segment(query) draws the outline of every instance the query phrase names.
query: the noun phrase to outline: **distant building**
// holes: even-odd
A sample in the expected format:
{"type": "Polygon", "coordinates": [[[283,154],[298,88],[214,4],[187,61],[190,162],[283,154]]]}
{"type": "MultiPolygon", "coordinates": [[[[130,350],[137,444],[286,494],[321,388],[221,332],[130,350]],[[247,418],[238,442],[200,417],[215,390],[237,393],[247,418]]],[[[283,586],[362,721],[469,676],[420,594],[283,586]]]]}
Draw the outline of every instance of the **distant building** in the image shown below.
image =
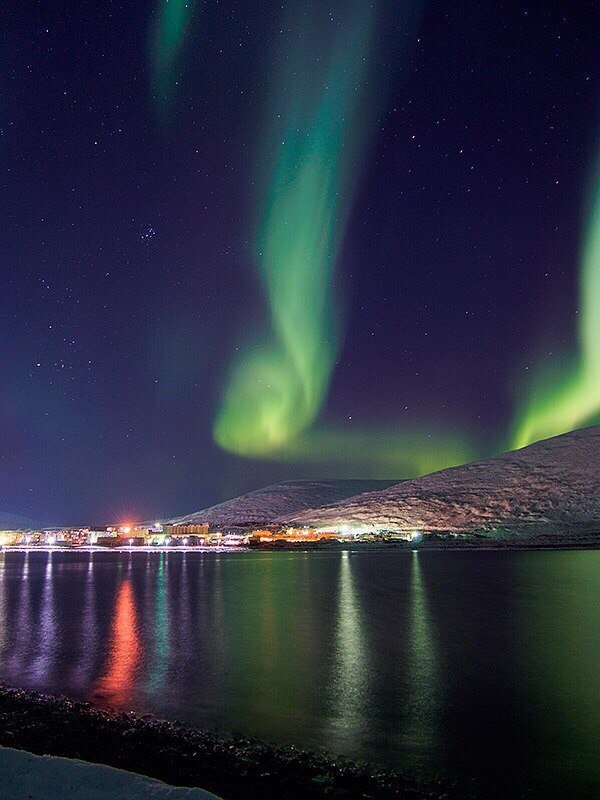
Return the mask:
{"type": "Polygon", "coordinates": [[[141,526],[137,526],[130,531],[129,538],[134,539],[141,539],[145,540],[151,533],[150,529],[146,527],[141,526]]]}
{"type": "Polygon", "coordinates": [[[168,524],[164,526],[164,532],[169,536],[185,536],[194,535],[204,537],[208,537],[209,533],[209,523],[206,522],[201,524],[168,524]]]}
{"type": "Polygon", "coordinates": [[[10,530],[0,531],[0,546],[8,546],[13,545],[19,542],[22,534],[18,531],[10,530]]]}
{"type": "Polygon", "coordinates": [[[269,542],[273,540],[274,535],[272,531],[264,529],[258,529],[251,532],[251,539],[254,543],[259,542],[269,542]]]}

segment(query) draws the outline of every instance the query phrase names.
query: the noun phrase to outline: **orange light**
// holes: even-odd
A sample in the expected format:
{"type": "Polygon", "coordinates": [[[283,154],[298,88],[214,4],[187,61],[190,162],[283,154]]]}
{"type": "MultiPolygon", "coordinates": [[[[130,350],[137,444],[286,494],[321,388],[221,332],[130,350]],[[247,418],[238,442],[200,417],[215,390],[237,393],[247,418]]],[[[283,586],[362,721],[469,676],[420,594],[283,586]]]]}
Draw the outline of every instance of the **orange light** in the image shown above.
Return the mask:
{"type": "Polygon", "coordinates": [[[111,640],[107,659],[102,676],[96,681],[95,691],[110,698],[110,704],[119,709],[128,708],[131,701],[135,674],[141,655],[141,647],[138,629],[138,615],[135,598],[130,580],[126,579],[121,584],[118,591],[111,623],[111,640]]]}

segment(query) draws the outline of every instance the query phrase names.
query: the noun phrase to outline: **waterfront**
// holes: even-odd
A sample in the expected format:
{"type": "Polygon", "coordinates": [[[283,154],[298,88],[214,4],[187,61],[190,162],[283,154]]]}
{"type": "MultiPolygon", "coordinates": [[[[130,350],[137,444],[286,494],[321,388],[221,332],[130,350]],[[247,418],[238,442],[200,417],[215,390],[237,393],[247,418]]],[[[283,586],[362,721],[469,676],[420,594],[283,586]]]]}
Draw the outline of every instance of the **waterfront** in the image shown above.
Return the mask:
{"type": "Polygon", "coordinates": [[[560,796],[585,797],[600,778],[597,755],[600,744],[600,683],[596,669],[600,659],[600,552],[406,552],[367,550],[301,553],[99,552],[6,552],[0,556],[0,679],[11,685],[66,694],[121,710],[131,709],[222,731],[235,731],[278,743],[320,749],[386,765],[425,777],[438,773],[463,779],[472,774],[500,782],[509,774],[516,783],[560,796]]]}

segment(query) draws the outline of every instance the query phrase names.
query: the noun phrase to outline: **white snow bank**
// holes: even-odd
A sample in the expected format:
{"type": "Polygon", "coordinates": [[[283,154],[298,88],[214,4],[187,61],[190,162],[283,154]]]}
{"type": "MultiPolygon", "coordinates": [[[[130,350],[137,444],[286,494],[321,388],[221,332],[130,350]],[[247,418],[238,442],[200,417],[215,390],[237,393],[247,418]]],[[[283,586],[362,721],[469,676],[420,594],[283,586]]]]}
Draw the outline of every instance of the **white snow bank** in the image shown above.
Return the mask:
{"type": "Polygon", "coordinates": [[[3,800],[220,800],[214,795],[201,789],[191,788],[176,788],[159,781],[112,767],[59,757],[35,755],[24,751],[0,747],[0,795],[3,800]]]}

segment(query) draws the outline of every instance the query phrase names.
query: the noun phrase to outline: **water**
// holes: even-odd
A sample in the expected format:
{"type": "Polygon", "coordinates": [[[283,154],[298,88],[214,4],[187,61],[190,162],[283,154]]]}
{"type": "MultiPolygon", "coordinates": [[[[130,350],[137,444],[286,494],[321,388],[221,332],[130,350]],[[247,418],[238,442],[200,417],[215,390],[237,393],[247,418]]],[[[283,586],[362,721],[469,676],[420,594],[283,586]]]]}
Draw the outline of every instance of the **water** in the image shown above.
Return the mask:
{"type": "Polygon", "coordinates": [[[239,732],[277,743],[293,743],[395,767],[426,778],[433,773],[462,778],[472,775],[531,788],[537,796],[593,797],[600,786],[600,551],[508,552],[407,552],[367,550],[299,553],[136,553],[8,552],[0,555],[0,680],[12,685],[71,695],[122,710],[135,710],[223,731],[239,732]]]}

